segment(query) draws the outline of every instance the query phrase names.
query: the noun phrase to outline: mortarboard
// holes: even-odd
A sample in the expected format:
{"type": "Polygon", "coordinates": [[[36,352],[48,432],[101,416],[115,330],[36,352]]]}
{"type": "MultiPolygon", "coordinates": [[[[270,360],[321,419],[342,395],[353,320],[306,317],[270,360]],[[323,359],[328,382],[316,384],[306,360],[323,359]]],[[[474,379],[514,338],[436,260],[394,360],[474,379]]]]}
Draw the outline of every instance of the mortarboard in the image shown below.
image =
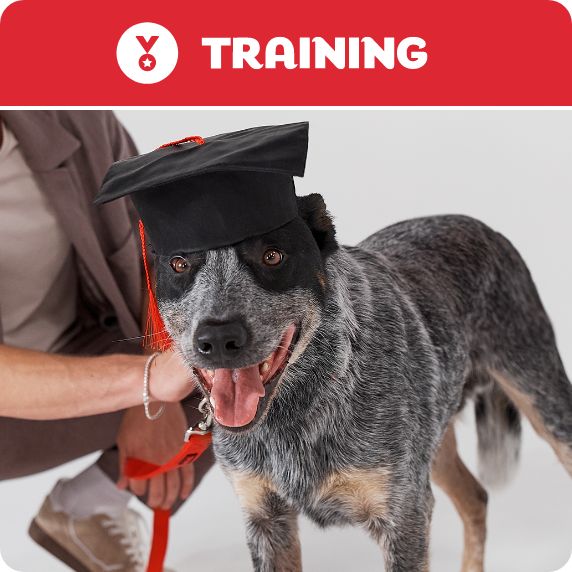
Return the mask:
{"type": "Polygon", "coordinates": [[[203,138],[196,136],[166,144],[151,152],[114,163],[105,176],[96,204],[106,203],[125,196],[130,196],[141,218],[140,231],[149,298],[149,308],[146,332],[150,334],[150,345],[156,349],[167,349],[171,343],[159,313],[148,269],[145,241],[147,235],[155,251],[161,255],[174,255],[228,246],[248,238],[264,234],[285,225],[298,215],[293,176],[304,176],[308,142],[308,122],[274,126],[264,126],[203,138]]]}
{"type": "Polygon", "coordinates": [[[304,175],[308,141],[308,122],[274,126],[263,126],[206,138],[192,137],[189,142],[168,144],[154,151],[114,163],[104,178],[102,188],[95,202],[101,204],[129,195],[141,217],[150,242],[157,253],[167,255],[204,250],[230,245],[251,237],[269,232],[289,222],[297,216],[297,207],[293,177],[304,175]]]}

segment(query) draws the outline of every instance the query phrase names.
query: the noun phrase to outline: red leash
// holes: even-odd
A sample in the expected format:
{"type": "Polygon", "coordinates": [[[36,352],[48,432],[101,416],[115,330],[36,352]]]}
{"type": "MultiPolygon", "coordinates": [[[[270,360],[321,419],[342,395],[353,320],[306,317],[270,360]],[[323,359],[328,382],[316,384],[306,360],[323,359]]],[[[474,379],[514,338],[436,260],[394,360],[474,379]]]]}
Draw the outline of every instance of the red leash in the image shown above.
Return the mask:
{"type": "MultiPolygon", "coordinates": [[[[189,438],[184,444],[177,454],[163,465],[156,465],[140,459],[130,458],[126,459],[124,472],[127,477],[132,479],[145,480],[178,468],[195,461],[208,449],[212,440],[210,432],[195,431],[191,433],[189,438]]],[[[147,568],[147,572],[163,572],[163,566],[168,544],[170,510],[154,509],[154,518],[152,542],[147,568]]]]}

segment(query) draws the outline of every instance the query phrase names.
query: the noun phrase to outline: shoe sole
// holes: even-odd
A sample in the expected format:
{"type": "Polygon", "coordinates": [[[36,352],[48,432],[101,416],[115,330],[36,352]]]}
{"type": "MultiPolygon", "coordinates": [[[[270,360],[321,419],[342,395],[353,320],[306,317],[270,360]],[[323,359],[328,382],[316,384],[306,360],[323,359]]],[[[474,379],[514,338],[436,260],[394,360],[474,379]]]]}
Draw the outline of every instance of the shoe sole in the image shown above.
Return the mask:
{"type": "Polygon", "coordinates": [[[68,551],[40,527],[36,520],[33,520],[30,525],[28,531],[29,536],[39,545],[73,570],[77,572],[92,572],[83,564],[72,554],[68,551]]]}

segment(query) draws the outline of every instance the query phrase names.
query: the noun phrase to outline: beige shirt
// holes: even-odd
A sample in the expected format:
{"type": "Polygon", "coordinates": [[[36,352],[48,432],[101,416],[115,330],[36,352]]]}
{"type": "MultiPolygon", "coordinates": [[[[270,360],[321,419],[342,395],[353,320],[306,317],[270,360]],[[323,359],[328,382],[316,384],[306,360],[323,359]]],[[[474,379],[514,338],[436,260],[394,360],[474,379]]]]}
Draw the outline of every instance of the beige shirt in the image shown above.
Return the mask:
{"type": "Polygon", "coordinates": [[[63,231],[49,202],[40,190],[30,169],[25,161],[15,136],[0,122],[3,135],[0,150],[0,306],[4,343],[18,347],[46,351],[55,351],[69,340],[77,320],[77,276],[73,250],[69,240],[63,231]]]}

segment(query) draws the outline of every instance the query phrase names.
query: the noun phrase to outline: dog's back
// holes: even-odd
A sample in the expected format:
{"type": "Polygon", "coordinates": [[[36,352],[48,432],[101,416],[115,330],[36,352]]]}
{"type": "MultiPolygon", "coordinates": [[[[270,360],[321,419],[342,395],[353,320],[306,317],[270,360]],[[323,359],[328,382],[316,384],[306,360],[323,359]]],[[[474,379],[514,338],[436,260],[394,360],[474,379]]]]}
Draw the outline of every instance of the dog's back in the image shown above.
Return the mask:
{"type": "Polygon", "coordinates": [[[520,431],[518,408],[527,415],[539,433],[549,440],[568,470],[572,472],[572,390],[557,350],[553,330],[526,265],[517,251],[507,239],[479,221],[462,215],[447,215],[408,220],[385,228],[361,242],[359,248],[383,256],[402,278],[404,287],[423,317],[433,342],[446,364],[457,346],[469,355],[460,408],[468,395],[475,397],[481,477],[486,483],[497,484],[509,476],[513,462],[517,460],[520,431]]]}

